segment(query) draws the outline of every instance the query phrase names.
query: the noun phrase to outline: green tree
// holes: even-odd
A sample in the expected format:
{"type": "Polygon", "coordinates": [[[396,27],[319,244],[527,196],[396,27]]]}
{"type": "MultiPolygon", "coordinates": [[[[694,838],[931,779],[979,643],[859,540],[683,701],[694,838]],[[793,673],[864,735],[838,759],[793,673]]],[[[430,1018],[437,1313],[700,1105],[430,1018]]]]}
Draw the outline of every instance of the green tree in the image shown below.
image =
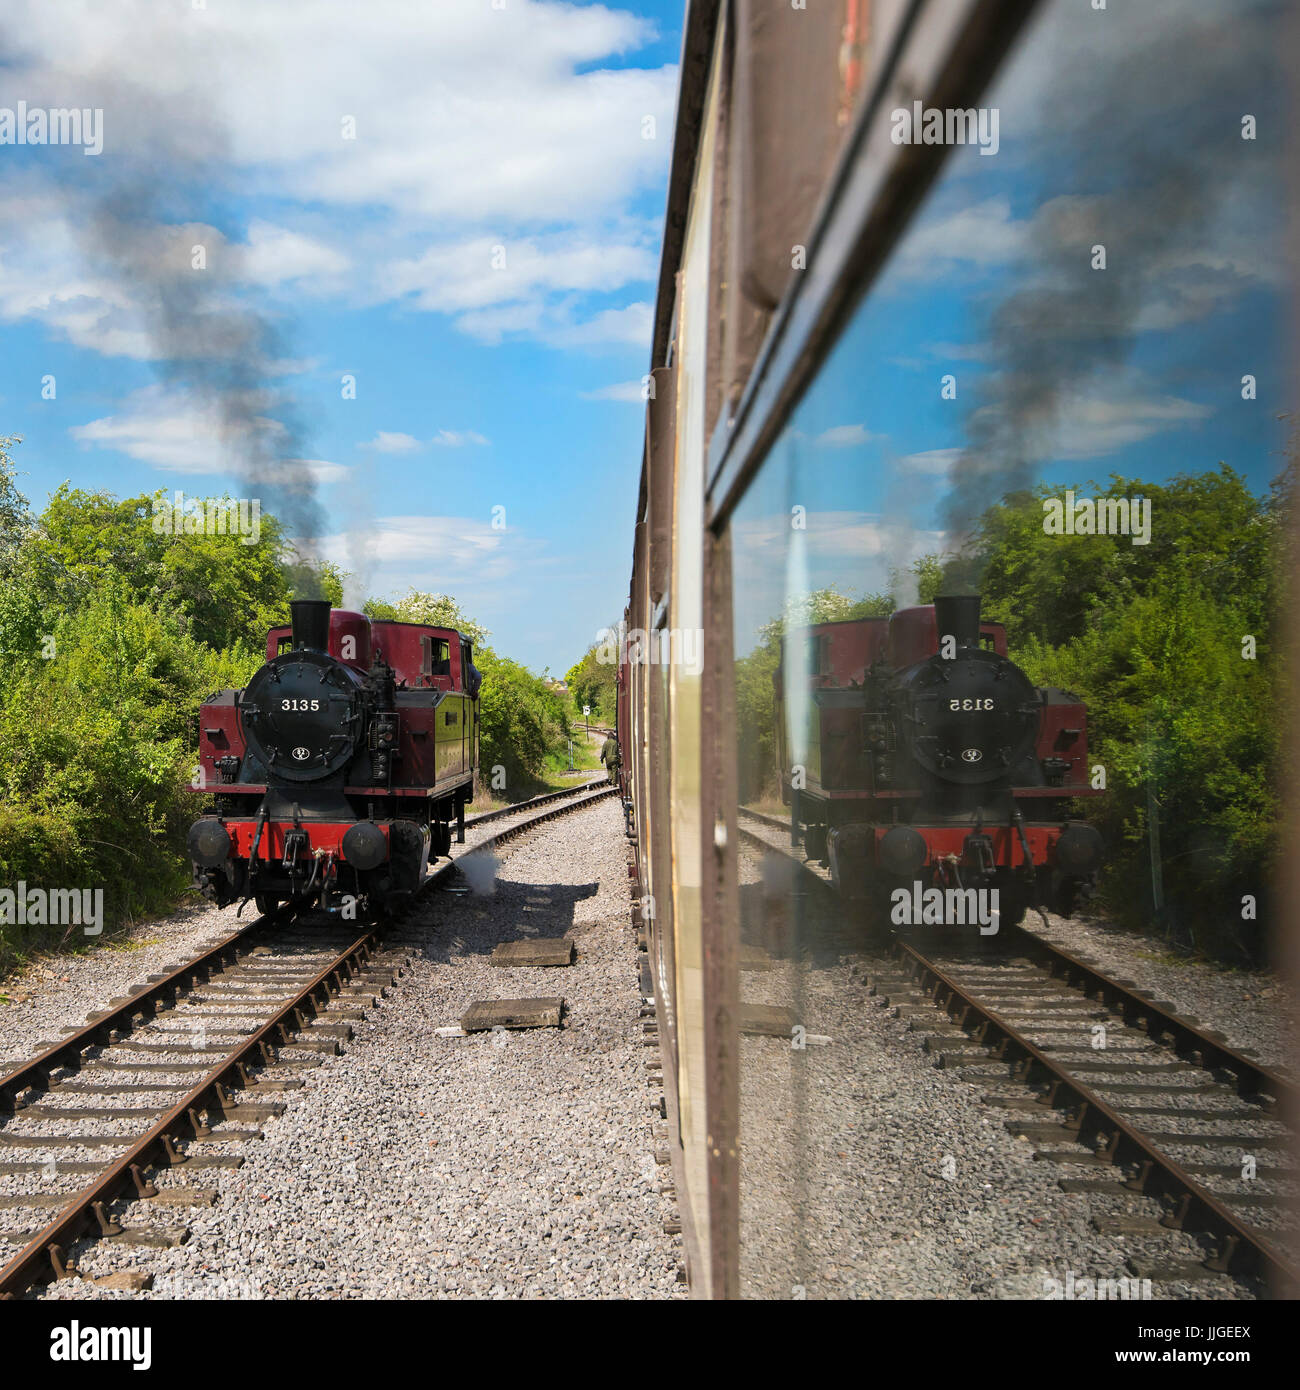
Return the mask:
{"type": "MultiPolygon", "coordinates": [[[[471,641],[477,650],[490,634],[489,630],[465,615],[454,598],[446,594],[420,591],[412,587],[395,605],[383,604],[384,616],[391,614],[394,620],[453,629],[471,641]]],[[[378,613],[370,612],[370,604],[366,610],[372,616],[382,616],[378,613]]]]}
{"type": "MultiPolygon", "coordinates": [[[[608,639],[603,642],[593,643],[578,662],[567,672],[565,679],[575,717],[581,715],[584,706],[591,708],[591,718],[611,723],[617,716],[617,662],[608,659],[616,648],[614,642],[608,639]]],[[[616,639],[619,629],[616,623],[606,631],[616,639]]]]}
{"type": "MultiPolygon", "coordinates": [[[[103,888],[109,922],[167,908],[187,881],[182,838],[197,805],[188,788],[194,757],[197,706],[211,688],[243,684],[257,660],[216,653],[183,630],[177,617],[134,600],[125,578],[110,571],[101,577],[77,608],[52,617],[44,654],[27,653],[6,663],[0,702],[0,880],[37,886],[103,888]]],[[[42,943],[41,934],[0,925],[0,966],[42,943]]]]}
{"type": "Polygon", "coordinates": [[[1106,795],[1080,805],[1101,830],[1108,849],[1102,900],[1111,914],[1133,926],[1150,926],[1153,919],[1151,805],[1158,811],[1163,908],[1159,926],[1182,943],[1255,958],[1267,949],[1270,887],[1281,847],[1281,807],[1275,783],[1289,701],[1278,625],[1296,472],[1293,461],[1261,500],[1231,468],[1175,477],[1161,486],[1115,476],[1106,490],[1089,483],[1075,485],[1077,497],[1145,497],[1151,499],[1151,542],[1135,547],[1130,536],[1047,535],[1042,502],[1063,490],[1043,488],[1003,498],[981,521],[978,549],[964,558],[985,595],[985,616],[1006,624],[1012,654],[1035,681],[1076,691],[1089,707],[1089,762],[1106,770],[1106,795]],[[1242,917],[1247,895],[1257,903],[1257,918],[1242,917]]]}
{"type": "MultiPolygon", "coordinates": [[[[120,576],[133,600],[175,613],[183,628],[212,648],[257,647],[267,628],[286,620],[292,589],[289,566],[293,556],[278,519],[268,513],[259,516],[260,539],[249,545],[240,534],[190,534],[177,527],[165,532],[156,525],[164,492],[119,499],[104,491],[90,492],[63,484],[52,494],[34,536],[35,549],[56,576],[61,605],[73,608],[108,569],[120,576]]],[[[303,589],[319,585],[300,565],[296,574],[303,589]]]]}
{"type": "Polygon", "coordinates": [[[569,730],[562,699],[544,685],[541,679],[517,662],[498,656],[486,646],[475,653],[475,661],[483,676],[479,699],[480,735],[480,777],[488,785],[493,787],[495,770],[502,769],[505,775],[504,791],[513,798],[528,794],[541,778],[548,758],[564,749],[569,730]]]}

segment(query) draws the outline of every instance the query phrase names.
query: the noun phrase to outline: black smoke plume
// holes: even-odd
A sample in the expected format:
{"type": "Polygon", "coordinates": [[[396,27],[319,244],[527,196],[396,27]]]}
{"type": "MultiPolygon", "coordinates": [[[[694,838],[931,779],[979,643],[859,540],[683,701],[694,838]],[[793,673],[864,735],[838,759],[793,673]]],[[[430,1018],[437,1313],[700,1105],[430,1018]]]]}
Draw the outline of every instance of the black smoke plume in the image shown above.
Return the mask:
{"type": "MultiPolygon", "coordinates": [[[[943,522],[953,543],[969,547],[983,513],[1005,496],[1035,486],[1044,465],[1072,455],[1062,429],[1070,400],[1092,388],[1105,407],[1105,384],[1120,381],[1139,332],[1194,323],[1237,295],[1260,268],[1235,265],[1215,242],[1225,209],[1268,206],[1268,186],[1285,133],[1268,35],[1276,30],[1274,5],[1215,5],[1193,17],[1185,6],[1153,0],[1132,15],[1103,18],[1084,7],[1069,17],[1058,8],[1031,39],[1021,61],[1043,65],[1029,99],[1001,106],[1002,157],[1028,148],[1042,201],[1031,219],[1011,291],[989,313],[986,338],[990,369],[967,416],[965,449],[951,470],[943,522]],[[1257,142],[1241,139],[1241,117],[1250,112],[1260,120],[1257,142]],[[1092,247],[1105,246],[1106,269],[1094,269],[1092,247]]],[[[951,580],[979,582],[970,554],[950,566],[951,580]]]]}
{"type": "MultiPolygon", "coordinates": [[[[237,171],[219,118],[226,86],[213,60],[180,63],[180,70],[209,72],[204,90],[145,89],[102,68],[87,72],[60,72],[47,54],[25,53],[22,30],[0,19],[0,60],[22,76],[28,105],[102,108],[105,149],[93,158],[72,147],[43,150],[38,176],[56,187],[89,269],[110,286],[115,303],[101,326],[105,335],[145,333],[151,367],[181,407],[194,408],[212,422],[226,467],[243,495],[260,498],[264,509],[277,515],[302,563],[290,567],[298,596],[317,597],[320,579],[313,565],[326,520],[310,465],[306,426],[283,385],[288,363],[283,320],[249,298],[259,292],[243,275],[245,251],[211,225],[205,203],[218,209],[237,171]]],[[[204,43],[202,26],[181,10],[129,10],[122,14],[122,24],[148,24],[153,39],[164,25],[174,48],[204,43]]]]}

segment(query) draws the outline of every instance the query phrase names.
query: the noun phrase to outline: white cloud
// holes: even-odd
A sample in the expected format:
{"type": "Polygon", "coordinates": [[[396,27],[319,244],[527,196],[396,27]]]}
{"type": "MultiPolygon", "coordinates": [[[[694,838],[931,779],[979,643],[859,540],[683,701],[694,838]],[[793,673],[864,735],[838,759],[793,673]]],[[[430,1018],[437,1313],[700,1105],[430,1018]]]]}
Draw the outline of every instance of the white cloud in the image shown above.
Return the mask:
{"type": "Polygon", "coordinates": [[[499,10],[480,0],[445,0],[417,6],[406,0],[315,0],[306,32],[298,10],[257,0],[225,0],[202,11],[152,4],[139,23],[122,24],[120,12],[95,0],[6,0],[8,85],[34,104],[63,104],[74,80],[78,105],[105,108],[105,158],[144,148],[211,159],[217,130],[245,189],[329,204],[386,209],[445,221],[500,218],[516,226],[618,208],[635,192],[660,177],[669,157],[676,76],[674,67],[609,69],[599,64],[635,52],[655,36],[652,23],[625,10],[538,0],[514,0],[499,10]],[[653,115],[660,138],[642,139],[642,119],[653,115]]]}
{"type": "Polygon", "coordinates": [[[640,379],[613,384],[590,391],[579,392],[581,398],[587,400],[603,400],[643,404],[645,400],[645,387],[640,379]]]}
{"type": "MultiPolygon", "coordinates": [[[[1101,458],[1155,435],[1200,424],[1214,413],[1208,405],[1151,390],[1147,377],[1130,369],[1104,373],[1085,387],[1045,401],[1037,418],[1023,421],[1021,448],[1040,463],[1101,458]]],[[[997,439],[999,406],[991,405],[978,408],[971,417],[979,436],[997,439]]],[[[969,466],[998,476],[1005,466],[1001,458],[972,458],[969,466]]]]}
{"type": "Polygon", "coordinates": [[[945,476],[949,473],[952,465],[965,452],[960,448],[948,448],[918,452],[898,458],[895,468],[906,473],[945,476]]]}
{"type": "Polygon", "coordinates": [[[236,414],[238,423],[215,401],[200,401],[182,392],[170,392],[156,386],[141,390],[127,398],[121,411],[69,429],[69,435],[81,445],[113,449],[167,472],[186,474],[231,474],[245,485],[251,472],[268,485],[290,488],[341,481],[350,471],[343,465],[325,460],[273,457],[288,435],[284,425],[271,416],[257,413],[260,405],[270,405],[270,397],[250,398],[236,414]]]}
{"type": "Polygon", "coordinates": [[[298,458],[267,461],[259,465],[259,477],[269,485],[292,489],[304,489],[308,487],[336,483],[348,477],[351,471],[347,466],[325,460],[298,458]]]}
{"type": "Polygon", "coordinates": [[[412,586],[427,590],[454,592],[471,609],[475,592],[519,575],[533,572],[545,560],[543,544],[515,529],[494,529],[489,521],[476,518],[418,515],[376,517],[351,531],[327,536],[321,543],[321,553],[345,569],[355,569],[358,555],[366,556],[366,594],[399,593],[412,586]],[[472,576],[473,589],[466,586],[466,576],[472,576]]]}
{"type": "Polygon", "coordinates": [[[420,308],[451,313],[529,300],[544,292],[562,290],[613,292],[631,283],[651,280],[657,271],[657,260],[651,247],[643,243],[601,241],[564,232],[516,239],[487,236],[430,246],[418,257],[392,262],[383,272],[385,288],[396,297],[411,296],[420,308]]]}
{"type": "MultiPolygon", "coordinates": [[[[451,314],[461,330],[487,343],[528,335],[560,347],[645,343],[626,309],[592,314],[580,299],[654,281],[658,219],[633,216],[633,201],[662,182],[670,155],[676,68],[602,67],[630,59],[657,34],[651,21],[612,6],[519,0],[497,10],[480,0],[446,0],[414,7],[406,0],[314,0],[309,43],[296,12],[256,0],[226,0],[201,12],[150,4],[146,23],[123,26],[95,0],[61,0],[57,15],[43,0],[7,0],[1,26],[8,82],[32,104],[66,104],[66,91],[105,111],[105,160],[120,160],[124,178],[181,181],[192,174],[208,188],[276,199],[276,222],[255,219],[227,239],[214,227],[140,228],[138,255],[156,268],[159,240],[185,269],[190,246],[202,242],[221,284],[271,294],[336,298],[361,306],[398,298],[418,310],[451,314]],[[491,264],[495,246],[505,247],[505,270],[491,264]],[[657,138],[643,139],[645,117],[653,117],[657,138]]],[[[0,271],[0,318],[34,317],[80,347],[145,360],[159,354],[113,268],[88,277],[79,251],[92,191],[69,183],[62,197],[14,189],[34,246],[28,264],[15,266],[9,244],[0,271]]]]}
{"type": "Polygon", "coordinates": [[[941,278],[960,268],[984,269],[1009,263],[1024,254],[1029,223],[1013,219],[1009,200],[1001,195],[947,213],[925,217],[909,233],[901,246],[896,272],[906,280],[941,278]]]}
{"type": "Polygon", "coordinates": [[[1062,460],[1101,457],[1157,434],[1199,423],[1213,414],[1212,407],[1170,395],[1143,396],[1130,392],[1111,397],[1090,391],[1069,396],[1062,400],[1053,453],[1062,460]]]}
{"type": "Polygon", "coordinates": [[[408,433],[381,431],[377,431],[376,437],[367,443],[357,446],[362,449],[382,453],[395,454],[415,451],[422,447],[420,441],[408,433]]]}
{"type": "Polygon", "coordinates": [[[653,309],[648,302],[636,302],[619,309],[608,309],[583,322],[573,322],[562,324],[542,335],[543,339],[557,346],[585,347],[611,345],[624,345],[638,347],[649,351],[653,326],[653,309]]]}
{"type": "MultiPolygon", "coordinates": [[[[761,625],[782,614],[791,600],[818,589],[832,587],[852,599],[889,590],[891,571],[903,571],[921,555],[944,552],[949,546],[945,532],[914,528],[904,517],[854,510],[809,511],[804,532],[799,533],[803,550],[797,591],[793,586],[789,555],[793,534],[785,513],[733,522],[733,551],[737,565],[736,603],[740,650],[745,651],[757,638],[761,625]]],[[[914,601],[914,586],[904,578],[905,591],[896,596],[901,604],[914,601]]]]}
{"type": "MultiPolygon", "coordinates": [[[[140,297],[203,273],[211,277],[206,298],[194,305],[194,319],[205,331],[189,336],[175,332],[166,349],[179,358],[219,355],[252,359],[260,352],[258,316],[245,312],[238,297],[247,288],[260,294],[291,282],[299,295],[305,278],[314,294],[324,294],[347,265],[346,259],[318,242],[261,222],[253,222],[248,243],[230,242],[218,229],[203,223],[132,225],[121,265],[102,260],[75,227],[94,218],[95,210],[74,196],[70,202],[39,198],[19,199],[28,205],[32,220],[0,215],[0,320],[36,319],[54,336],[101,355],[156,361],[165,351],[157,336],[149,331],[149,305],[140,297]],[[191,260],[194,246],[203,247],[207,269],[196,272],[191,260]]],[[[314,361],[288,358],[261,361],[259,370],[271,377],[311,371],[314,361]]]]}
{"type": "MultiPolygon", "coordinates": [[[[904,563],[930,552],[943,550],[946,544],[945,532],[912,529],[898,519],[858,510],[808,511],[803,535],[810,575],[815,587],[833,582],[845,593],[861,588],[863,578],[875,574],[881,583],[888,579],[886,570],[878,568],[857,574],[845,561],[888,558],[893,563],[898,552],[897,539],[900,529],[909,532],[909,543],[904,563]]],[[[735,523],[736,549],[752,562],[759,555],[763,567],[784,554],[791,536],[788,516],[783,515],[735,523]]],[[[779,580],[784,572],[779,564],[773,572],[779,580]]]]}
{"type": "Polygon", "coordinates": [[[854,447],[865,444],[878,437],[867,430],[865,426],[859,423],[852,423],[829,428],[815,437],[814,444],[821,447],[834,448],[854,447]]]}
{"type": "Polygon", "coordinates": [[[319,294],[323,277],[337,276],[348,270],[350,262],[347,256],[315,239],[255,219],[250,223],[247,245],[240,250],[239,278],[260,286],[273,286],[310,279],[319,294]]]}
{"type": "Polygon", "coordinates": [[[561,347],[626,343],[649,346],[650,306],[640,303],[604,310],[584,321],[575,308],[575,296],[615,293],[631,285],[652,282],[658,267],[648,228],[636,239],[624,231],[600,238],[567,231],[516,239],[487,236],[427,247],[419,256],[390,262],[377,275],[377,293],[410,302],[419,309],[452,314],[458,329],[488,344],[525,335],[561,347]]]}
{"type": "Polygon", "coordinates": [[[469,445],[476,446],[486,446],[491,442],[481,434],[475,431],[456,431],[441,429],[431,442],[436,446],[457,448],[469,445]]]}
{"type": "Polygon", "coordinates": [[[981,362],[988,361],[992,354],[991,344],[984,342],[966,344],[947,342],[937,342],[923,346],[922,350],[931,360],[938,361],[955,360],[981,362]]]}

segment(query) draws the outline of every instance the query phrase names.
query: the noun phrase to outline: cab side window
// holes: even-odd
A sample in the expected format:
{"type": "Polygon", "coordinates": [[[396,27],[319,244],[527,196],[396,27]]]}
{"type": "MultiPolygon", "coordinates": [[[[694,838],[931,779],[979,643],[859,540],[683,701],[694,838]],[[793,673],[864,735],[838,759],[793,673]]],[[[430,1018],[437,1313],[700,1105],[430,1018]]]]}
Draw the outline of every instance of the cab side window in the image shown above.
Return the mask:
{"type": "Polygon", "coordinates": [[[424,676],[445,676],[450,674],[449,644],[447,640],[424,635],[420,637],[421,647],[421,671],[424,676]]]}

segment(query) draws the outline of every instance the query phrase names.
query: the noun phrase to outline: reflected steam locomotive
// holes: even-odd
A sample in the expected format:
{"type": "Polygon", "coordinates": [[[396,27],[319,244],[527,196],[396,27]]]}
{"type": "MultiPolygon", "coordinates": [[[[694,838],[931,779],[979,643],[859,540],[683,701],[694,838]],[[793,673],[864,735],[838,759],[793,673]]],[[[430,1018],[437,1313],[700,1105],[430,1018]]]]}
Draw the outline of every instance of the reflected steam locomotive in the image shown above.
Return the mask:
{"type": "Polygon", "coordinates": [[[1028,907],[1047,907],[1067,917],[1090,893],[1102,860],[1102,840],[1094,827],[1072,815],[1072,802],[1098,794],[1089,783],[1086,706],[1070,691],[1036,686],[1008,656],[1003,625],[981,621],[979,595],[937,597],[934,604],[900,609],[890,617],[815,624],[787,637],[774,679],[783,799],[789,806],[793,838],[802,839],[807,856],[828,863],[839,891],[883,906],[899,887],[998,889],[1003,926],[1018,923],[1028,907]]]}

